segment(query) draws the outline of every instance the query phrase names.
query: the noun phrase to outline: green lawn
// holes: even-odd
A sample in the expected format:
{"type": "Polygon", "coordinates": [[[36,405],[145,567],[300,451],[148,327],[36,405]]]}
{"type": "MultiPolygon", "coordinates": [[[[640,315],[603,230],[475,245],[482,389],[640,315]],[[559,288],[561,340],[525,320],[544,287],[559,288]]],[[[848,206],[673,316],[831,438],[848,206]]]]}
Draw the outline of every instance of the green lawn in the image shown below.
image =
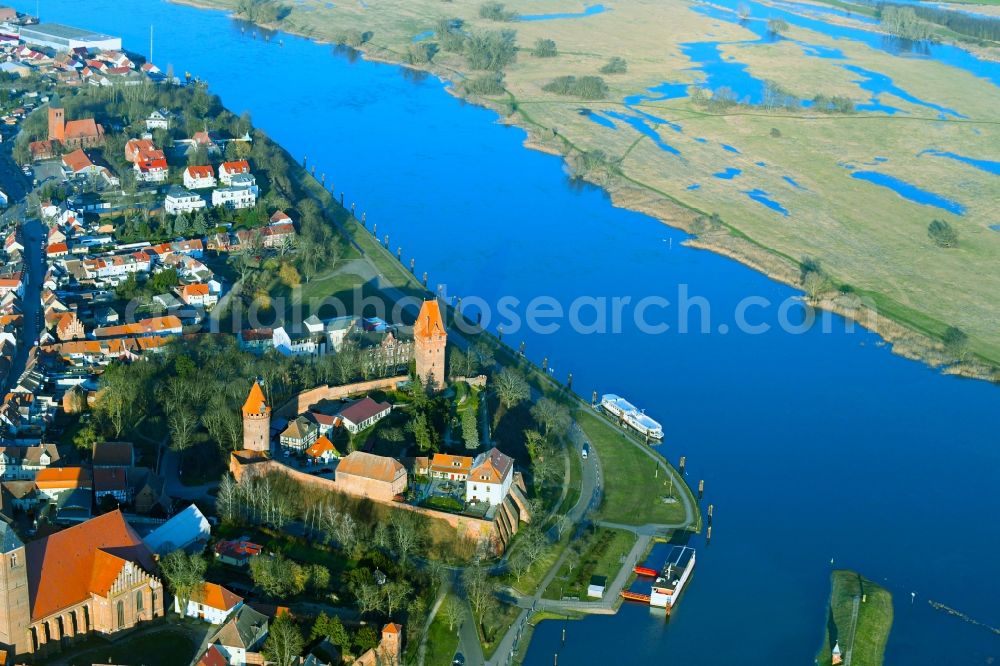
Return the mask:
{"type": "Polygon", "coordinates": [[[858,618],[853,633],[853,663],[859,666],[879,666],[883,663],[885,647],[893,621],[892,596],[888,591],[853,571],[837,570],[831,576],[832,588],[827,617],[827,630],[823,646],[817,658],[819,666],[830,666],[832,662],[831,653],[833,644],[838,643],[844,656],[851,647],[853,606],[855,596],[865,600],[859,604],[858,618]]]}
{"type": "Polygon", "coordinates": [[[604,500],[599,516],[606,521],[632,525],[640,525],[650,523],[676,523],[684,520],[684,508],[680,498],[682,493],[690,491],[685,484],[674,483],[672,490],[668,476],[661,470],[657,473],[657,464],[621,432],[588,409],[581,409],[576,412],[576,420],[599,456],[604,473],[604,500]],[[662,501],[667,496],[674,498],[676,502],[667,504],[662,501]]]}
{"type": "Polygon", "coordinates": [[[93,637],[73,646],[62,654],[53,656],[52,661],[63,660],[72,666],[90,666],[94,664],[120,664],[135,663],[135,659],[141,656],[143,666],[175,666],[192,660],[200,643],[193,636],[197,630],[205,630],[209,625],[191,626],[186,624],[165,624],[140,630],[139,632],[111,643],[99,638],[93,637]]]}
{"type": "Polygon", "coordinates": [[[557,600],[563,597],[575,597],[585,601],[590,600],[587,596],[587,590],[591,577],[595,575],[606,577],[609,586],[621,568],[621,559],[630,552],[635,543],[635,535],[627,531],[604,528],[598,528],[594,533],[588,534],[582,546],[579,557],[570,557],[563,565],[544,593],[544,598],[557,600]]]}
{"type": "Polygon", "coordinates": [[[458,626],[450,630],[440,610],[429,628],[426,640],[426,649],[424,661],[425,666],[450,666],[458,645],[458,626]]]}

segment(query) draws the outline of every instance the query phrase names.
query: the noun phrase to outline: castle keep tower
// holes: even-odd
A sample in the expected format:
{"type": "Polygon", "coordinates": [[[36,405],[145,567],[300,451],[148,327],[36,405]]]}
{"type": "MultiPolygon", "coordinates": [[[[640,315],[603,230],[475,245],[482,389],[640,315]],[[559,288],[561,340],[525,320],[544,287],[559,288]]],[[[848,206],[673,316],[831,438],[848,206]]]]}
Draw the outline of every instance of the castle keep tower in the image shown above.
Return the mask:
{"type": "Polygon", "coordinates": [[[0,522],[0,645],[13,648],[15,653],[19,654],[31,651],[33,647],[29,640],[30,610],[25,547],[10,525],[0,522]]]}
{"type": "Polygon", "coordinates": [[[65,141],[65,126],[64,109],[49,107],[48,112],[48,140],[57,140],[61,142],[65,141]]]}
{"type": "Polygon", "coordinates": [[[243,428],[243,449],[248,450],[270,452],[270,424],[271,408],[267,403],[259,380],[255,380],[251,388],[247,399],[242,408],[243,428]]]}
{"type": "Polygon", "coordinates": [[[414,325],[414,349],[416,374],[424,384],[434,390],[443,389],[446,377],[445,372],[445,357],[447,336],[438,301],[433,299],[423,301],[417,320],[414,325]]]}

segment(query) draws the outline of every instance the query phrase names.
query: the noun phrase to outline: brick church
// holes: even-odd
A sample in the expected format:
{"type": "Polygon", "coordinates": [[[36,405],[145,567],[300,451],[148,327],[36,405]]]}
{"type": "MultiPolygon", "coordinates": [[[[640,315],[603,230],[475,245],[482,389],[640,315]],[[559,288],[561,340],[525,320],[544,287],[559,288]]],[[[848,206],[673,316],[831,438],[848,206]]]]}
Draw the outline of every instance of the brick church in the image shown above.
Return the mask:
{"type": "Polygon", "coordinates": [[[104,128],[92,118],[68,121],[65,120],[65,112],[64,108],[50,107],[48,111],[48,141],[53,142],[57,141],[69,150],[97,147],[104,144],[104,128]]]}
{"type": "Polygon", "coordinates": [[[19,654],[47,653],[90,632],[111,634],[133,628],[138,624],[164,615],[164,590],[160,580],[153,575],[155,563],[150,552],[119,511],[114,511],[24,545],[9,525],[0,522],[0,644],[19,654]]]}

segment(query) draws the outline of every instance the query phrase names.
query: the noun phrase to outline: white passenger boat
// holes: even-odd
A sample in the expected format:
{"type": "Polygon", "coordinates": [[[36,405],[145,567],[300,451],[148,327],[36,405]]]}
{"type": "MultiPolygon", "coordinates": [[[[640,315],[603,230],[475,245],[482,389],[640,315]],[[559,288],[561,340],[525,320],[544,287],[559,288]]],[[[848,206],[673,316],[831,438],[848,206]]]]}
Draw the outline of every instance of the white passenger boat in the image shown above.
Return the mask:
{"type": "Polygon", "coordinates": [[[662,439],[663,433],[661,425],[622,397],[612,394],[604,394],[599,405],[608,413],[619,419],[625,424],[631,427],[643,435],[655,439],[662,439]]]}

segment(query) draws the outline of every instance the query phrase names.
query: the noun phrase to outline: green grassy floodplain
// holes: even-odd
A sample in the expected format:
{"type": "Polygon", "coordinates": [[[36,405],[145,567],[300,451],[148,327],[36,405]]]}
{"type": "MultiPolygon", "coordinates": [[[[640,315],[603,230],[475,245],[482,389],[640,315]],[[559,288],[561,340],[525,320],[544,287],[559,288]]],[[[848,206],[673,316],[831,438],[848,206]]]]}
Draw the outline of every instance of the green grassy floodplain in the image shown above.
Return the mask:
{"type": "Polygon", "coordinates": [[[587,590],[591,576],[597,575],[607,577],[609,586],[621,568],[621,559],[630,552],[636,541],[635,535],[628,531],[599,527],[591,534],[587,534],[583,549],[571,568],[568,562],[564,562],[558,573],[543,594],[543,598],[559,600],[563,597],[575,597],[584,601],[591,600],[587,596],[587,590]]]}
{"type": "MultiPolygon", "coordinates": [[[[1000,234],[988,227],[995,222],[996,176],[952,160],[920,154],[930,148],[988,160],[1000,145],[1000,125],[995,120],[1000,91],[968,73],[934,61],[893,56],[851,40],[836,40],[808,29],[792,27],[783,40],[760,40],[746,27],[693,12],[689,0],[605,0],[608,11],[582,19],[500,23],[479,18],[480,0],[382,0],[377,3],[326,3],[320,0],[290,3],[291,13],[276,27],[326,41],[349,29],[373,33],[364,49],[375,59],[406,63],[414,34],[433,29],[441,18],[462,18],[467,30],[509,28],[517,30],[520,57],[505,71],[506,101],[515,110],[509,121],[530,128],[534,145],[565,154],[601,150],[616,164],[621,176],[587,175],[611,191],[616,203],[650,213],[675,226],[690,228],[697,215],[716,211],[725,223],[724,238],[703,238],[707,245],[749,262],[776,278],[795,283],[794,264],[804,256],[818,257],[834,282],[871,295],[883,314],[911,329],[916,339],[939,338],[950,325],[966,331],[972,356],[1000,366],[1000,304],[992,297],[1000,287],[1000,234]],[[711,113],[685,99],[643,102],[636,108],[682,126],[682,133],[658,125],[652,129],[682,153],[680,158],[656,147],[649,138],[625,124],[612,131],[577,113],[581,107],[623,111],[622,99],[667,81],[698,84],[700,75],[679,45],[706,39],[719,40],[723,57],[745,65],[756,78],[773,81],[803,100],[818,93],[846,95],[860,103],[872,97],[840,61],[807,57],[796,41],[841,49],[849,64],[880,72],[914,97],[954,110],[963,116],[940,119],[936,111],[885,92],[879,100],[902,111],[896,114],[865,113],[829,116],[812,112],[739,108],[711,113]],[[869,169],[875,156],[889,158],[877,170],[966,205],[964,216],[908,201],[888,189],[853,179],[845,163],[869,169]],[[603,76],[610,89],[607,99],[589,102],[548,93],[542,87],[558,75],[594,75],[612,55],[628,59],[627,73],[603,76]],[[959,230],[961,241],[957,249],[940,249],[927,239],[927,225],[935,218],[947,220],[959,230]],[[766,191],[791,212],[787,218],[749,200],[744,192],[756,188],[766,191]],[[542,37],[555,40],[560,54],[549,59],[530,56],[530,47],[542,37]],[[717,179],[711,175],[729,166],[744,170],[737,182],[717,179]],[[737,147],[739,155],[723,151],[721,143],[737,147]],[[783,180],[785,174],[794,178],[801,189],[783,180]]],[[[474,74],[461,54],[439,52],[426,68],[453,81],[474,74]]],[[[516,13],[538,13],[540,7],[530,0],[507,0],[505,8],[516,13]]],[[[545,12],[580,11],[580,2],[559,0],[544,8],[545,12]]],[[[237,0],[196,0],[200,4],[234,11],[237,0]]],[[[928,358],[935,350],[926,344],[910,346],[912,354],[928,358]]],[[[982,46],[987,58],[1000,50],[982,46]]]]}
{"type": "Polygon", "coordinates": [[[851,625],[854,598],[864,595],[865,601],[859,604],[858,618],[854,632],[853,655],[852,663],[856,666],[879,666],[883,663],[885,647],[893,621],[892,593],[853,571],[837,570],[831,574],[832,589],[827,614],[827,629],[823,645],[817,658],[818,666],[831,666],[833,644],[839,641],[841,651],[845,655],[850,646],[851,625]]]}

